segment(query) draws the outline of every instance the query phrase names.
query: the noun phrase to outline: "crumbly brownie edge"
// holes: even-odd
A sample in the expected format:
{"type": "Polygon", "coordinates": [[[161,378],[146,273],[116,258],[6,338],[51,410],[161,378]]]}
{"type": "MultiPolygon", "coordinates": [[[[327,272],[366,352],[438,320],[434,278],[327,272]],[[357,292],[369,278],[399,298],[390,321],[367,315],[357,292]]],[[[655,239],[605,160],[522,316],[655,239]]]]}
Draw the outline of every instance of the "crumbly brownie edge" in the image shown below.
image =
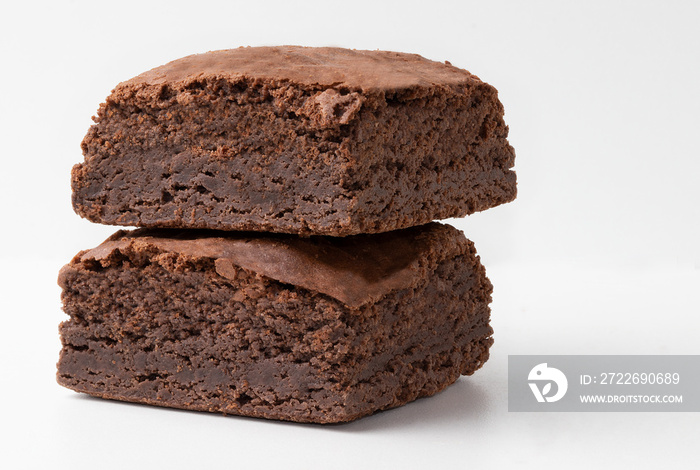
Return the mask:
{"type": "Polygon", "coordinates": [[[353,220],[361,232],[374,233],[388,227],[394,229],[452,217],[461,217],[513,201],[517,194],[516,174],[512,169],[515,163],[515,152],[507,139],[509,130],[504,120],[504,110],[495,87],[479,82],[462,85],[455,90],[435,89],[427,96],[399,102],[388,100],[372,111],[376,118],[362,119],[369,111],[362,111],[349,139],[350,154],[362,156],[363,164],[350,167],[350,186],[358,190],[356,210],[353,220]]]}

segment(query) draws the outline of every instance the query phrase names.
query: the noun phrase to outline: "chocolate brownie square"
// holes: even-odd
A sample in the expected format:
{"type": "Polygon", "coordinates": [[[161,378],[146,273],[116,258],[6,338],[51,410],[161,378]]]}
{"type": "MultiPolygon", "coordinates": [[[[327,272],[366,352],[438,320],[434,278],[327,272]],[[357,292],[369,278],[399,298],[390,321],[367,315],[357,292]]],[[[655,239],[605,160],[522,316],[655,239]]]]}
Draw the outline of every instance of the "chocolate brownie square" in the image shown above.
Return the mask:
{"type": "Polygon", "coordinates": [[[489,306],[492,288],[473,246],[461,232],[447,225],[433,223],[395,232],[339,238],[202,231],[143,229],[116,233],[97,248],[79,253],[59,274],[64,310],[70,318],[59,326],[63,345],[56,375],[60,385],[98,397],[170,407],[303,422],[328,423],[348,421],[440,392],[462,374],[471,375],[487,360],[492,339],[489,306]]]}
{"type": "Polygon", "coordinates": [[[93,222],[126,226],[260,231],[341,236],[388,231],[428,223],[433,220],[465,216],[515,199],[514,151],[507,141],[508,130],[496,89],[464,70],[405,53],[286,46],[232,49],[189,56],[154,69],[118,85],[102,105],[82,145],[85,161],[75,166],[72,173],[74,211],[93,222]]]}

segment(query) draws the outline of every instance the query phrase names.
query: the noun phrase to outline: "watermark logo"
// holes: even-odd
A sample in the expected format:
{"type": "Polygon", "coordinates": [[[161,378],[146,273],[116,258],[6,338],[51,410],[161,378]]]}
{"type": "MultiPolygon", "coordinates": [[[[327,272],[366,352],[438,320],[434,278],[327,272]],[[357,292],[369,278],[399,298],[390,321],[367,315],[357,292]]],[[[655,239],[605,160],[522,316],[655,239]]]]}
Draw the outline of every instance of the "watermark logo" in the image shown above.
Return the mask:
{"type": "Polygon", "coordinates": [[[529,386],[538,402],[554,402],[558,401],[566,394],[568,387],[568,382],[566,376],[558,369],[552,367],[548,367],[546,363],[541,363],[532,368],[528,376],[529,386]],[[556,392],[551,396],[553,382],[556,386],[556,392]],[[542,383],[542,388],[540,388],[539,383],[542,383]]]}
{"type": "Polygon", "coordinates": [[[518,412],[667,412],[700,411],[700,354],[682,356],[660,355],[508,355],[508,410],[518,412]]]}

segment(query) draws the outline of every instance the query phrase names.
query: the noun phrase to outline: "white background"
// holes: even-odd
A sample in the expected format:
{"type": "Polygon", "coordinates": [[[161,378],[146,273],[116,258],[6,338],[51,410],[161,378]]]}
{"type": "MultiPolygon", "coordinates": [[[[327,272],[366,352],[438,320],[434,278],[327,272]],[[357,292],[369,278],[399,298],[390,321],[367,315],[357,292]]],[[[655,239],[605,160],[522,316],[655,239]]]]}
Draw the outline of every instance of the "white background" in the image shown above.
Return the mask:
{"type": "Polygon", "coordinates": [[[1,154],[0,391],[3,406],[0,466],[4,468],[208,468],[217,467],[352,468],[503,467],[686,468],[696,464],[700,417],[697,413],[507,413],[507,355],[512,354],[700,354],[700,155],[698,149],[700,94],[700,4],[696,2],[417,2],[413,1],[223,2],[4,2],[0,14],[0,150],[1,154]],[[188,54],[240,46],[278,44],[323,45],[413,52],[470,70],[499,89],[516,154],[520,197],[513,203],[453,222],[475,242],[494,286],[493,321],[496,342],[489,362],[474,376],[462,379],[440,395],[346,425],[321,427],[169,410],[91,399],[60,388],[53,379],[60,346],[56,326],[64,319],[55,282],[59,268],[81,249],[93,247],[116,229],[87,223],[71,211],[69,169],[82,159],[79,145],[98,106],[116,84],[153,67],[188,54]]]}

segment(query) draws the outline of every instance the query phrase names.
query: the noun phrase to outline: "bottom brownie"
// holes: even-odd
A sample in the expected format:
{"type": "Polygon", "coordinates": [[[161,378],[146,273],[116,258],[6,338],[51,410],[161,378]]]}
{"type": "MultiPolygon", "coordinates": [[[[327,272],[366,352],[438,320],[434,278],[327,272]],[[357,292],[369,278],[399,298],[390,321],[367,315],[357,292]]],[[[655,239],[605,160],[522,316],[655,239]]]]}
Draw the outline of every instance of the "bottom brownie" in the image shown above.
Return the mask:
{"type": "Polygon", "coordinates": [[[59,326],[63,346],[58,365],[58,382],[69,388],[99,397],[179,408],[304,422],[327,423],[348,421],[439,392],[463,374],[470,375],[488,359],[492,330],[489,326],[491,287],[472,244],[461,232],[447,225],[432,224],[389,233],[338,238],[314,237],[306,239],[277,235],[155,230],[119,231],[96,249],[79,253],[59,274],[64,310],[71,318],[59,326]]]}

